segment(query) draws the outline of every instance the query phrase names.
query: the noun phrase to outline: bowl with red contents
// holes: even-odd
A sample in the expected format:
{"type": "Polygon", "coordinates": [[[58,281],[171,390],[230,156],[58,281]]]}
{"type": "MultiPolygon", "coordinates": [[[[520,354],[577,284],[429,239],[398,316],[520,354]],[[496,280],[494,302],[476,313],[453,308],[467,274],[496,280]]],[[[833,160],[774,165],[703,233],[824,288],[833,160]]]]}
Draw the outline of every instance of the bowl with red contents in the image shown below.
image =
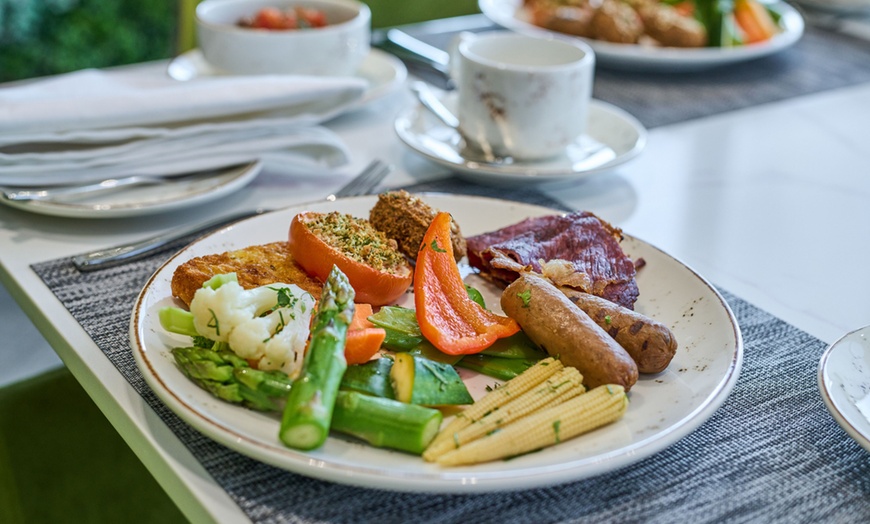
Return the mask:
{"type": "Polygon", "coordinates": [[[196,23],[198,43],[204,58],[213,67],[225,73],[244,75],[289,74],[332,76],[349,76],[354,74],[370,51],[371,15],[368,6],[355,0],[204,0],[196,7],[196,23]]]}

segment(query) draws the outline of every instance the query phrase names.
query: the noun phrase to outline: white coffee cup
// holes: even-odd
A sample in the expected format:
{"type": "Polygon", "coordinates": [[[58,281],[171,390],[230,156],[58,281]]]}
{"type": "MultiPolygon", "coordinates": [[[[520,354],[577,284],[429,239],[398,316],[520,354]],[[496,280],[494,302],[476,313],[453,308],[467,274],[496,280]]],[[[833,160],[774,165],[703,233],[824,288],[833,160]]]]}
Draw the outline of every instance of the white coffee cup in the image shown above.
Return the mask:
{"type": "Polygon", "coordinates": [[[520,160],[542,159],[559,155],[585,132],[591,96],[595,59],[593,50],[583,42],[523,35],[504,30],[479,34],[464,34],[451,50],[451,72],[458,90],[457,114],[460,132],[470,146],[491,157],[510,157],[520,160]]]}

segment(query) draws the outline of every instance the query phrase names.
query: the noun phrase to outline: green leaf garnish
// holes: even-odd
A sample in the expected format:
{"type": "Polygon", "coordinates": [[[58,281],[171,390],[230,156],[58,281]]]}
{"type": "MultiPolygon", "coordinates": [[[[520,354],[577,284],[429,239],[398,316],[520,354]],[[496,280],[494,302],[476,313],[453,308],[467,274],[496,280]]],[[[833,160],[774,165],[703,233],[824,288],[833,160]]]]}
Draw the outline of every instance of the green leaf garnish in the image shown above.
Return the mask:
{"type": "Polygon", "coordinates": [[[523,302],[523,308],[528,308],[530,303],[531,294],[531,290],[527,288],[527,290],[517,293],[517,297],[519,297],[523,302]]]}

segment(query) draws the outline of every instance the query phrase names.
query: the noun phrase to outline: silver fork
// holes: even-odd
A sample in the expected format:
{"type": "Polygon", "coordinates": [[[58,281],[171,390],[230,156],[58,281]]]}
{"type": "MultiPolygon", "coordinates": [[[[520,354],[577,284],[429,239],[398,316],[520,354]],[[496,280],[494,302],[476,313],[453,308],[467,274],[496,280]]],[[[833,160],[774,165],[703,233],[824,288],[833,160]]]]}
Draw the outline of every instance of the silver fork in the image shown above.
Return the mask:
{"type": "Polygon", "coordinates": [[[376,158],[360,173],[339,189],[333,194],[328,196],[327,200],[333,201],[337,198],[355,196],[365,195],[371,192],[392,169],[393,167],[376,158]]]}
{"type": "MultiPolygon", "coordinates": [[[[204,222],[171,230],[139,241],[99,250],[73,257],[73,265],[82,272],[86,272],[116,266],[126,262],[137,260],[180,238],[271,211],[267,208],[243,211],[220,217],[204,222]]],[[[328,196],[327,200],[333,201],[337,198],[369,194],[393,168],[380,160],[374,160],[365,169],[339,190],[328,196]]]]}

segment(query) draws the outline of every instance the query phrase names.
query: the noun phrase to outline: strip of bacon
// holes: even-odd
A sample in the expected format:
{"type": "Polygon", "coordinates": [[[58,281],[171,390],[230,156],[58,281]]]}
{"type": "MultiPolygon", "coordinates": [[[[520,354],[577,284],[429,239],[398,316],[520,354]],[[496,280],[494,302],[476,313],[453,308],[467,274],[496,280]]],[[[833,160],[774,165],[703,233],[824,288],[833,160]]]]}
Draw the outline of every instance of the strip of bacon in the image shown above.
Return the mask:
{"type": "Polygon", "coordinates": [[[631,309],[639,294],[635,277],[635,264],[623,251],[620,245],[622,238],[621,230],[600,219],[590,212],[578,212],[565,215],[552,215],[530,218],[499,230],[467,238],[469,264],[495,280],[509,283],[516,279],[520,270],[527,267],[536,272],[542,272],[541,263],[553,260],[566,260],[573,264],[575,271],[586,274],[591,282],[591,289],[586,291],[631,309]]]}

